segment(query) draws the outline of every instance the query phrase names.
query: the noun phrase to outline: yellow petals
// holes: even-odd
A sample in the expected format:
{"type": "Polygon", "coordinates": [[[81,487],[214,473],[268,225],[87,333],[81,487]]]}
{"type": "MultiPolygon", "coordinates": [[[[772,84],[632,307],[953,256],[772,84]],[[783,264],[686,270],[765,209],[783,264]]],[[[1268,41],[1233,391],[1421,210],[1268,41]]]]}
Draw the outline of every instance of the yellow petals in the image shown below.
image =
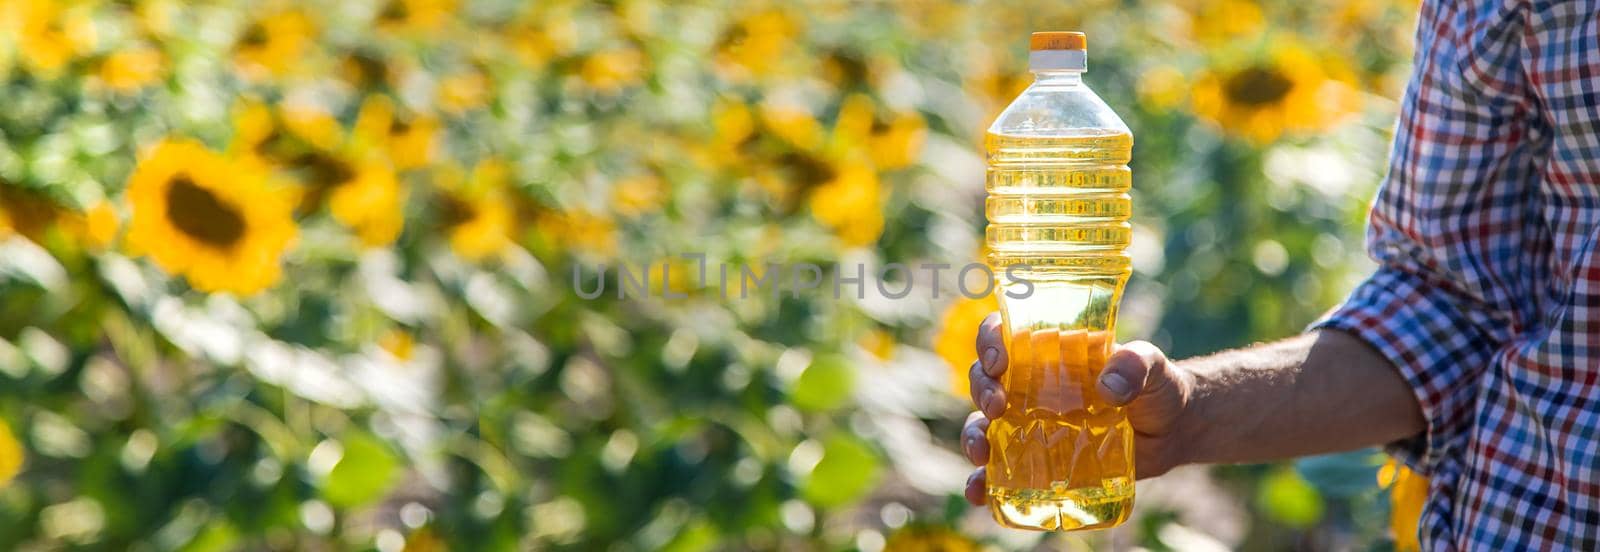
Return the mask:
{"type": "Polygon", "coordinates": [[[907,525],[890,535],[883,547],[883,552],[909,552],[928,551],[951,552],[976,552],[981,549],[977,542],[949,528],[938,526],[907,525]]]}
{"type": "Polygon", "coordinates": [[[882,191],[875,171],[870,165],[863,163],[848,163],[838,169],[837,176],[816,189],[810,199],[810,207],[813,215],[819,222],[831,228],[844,244],[851,246],[864,246],[875,242],[881,234],[884,223],[882,211],[882,191]]]}
{"type": "Polygon", "coordinates": [[[470,71],[447,76],[440,81],[438,89],[438,100],[440,108],[448,113],[459,114],[485,105],[489,97],[489,81],[484,75],[476,71],[470,71]]]}
{"type": "Polygon", "coordinates": [[[85,214],[85,237],[90,247],[94,249],[104,249],[109,247],[115,239],[120,226],[120,222],[114,206],[109,202],[102,201],[89,209],[85,214]]]}
{"type": "Polygon", "coordinates": [[[613,186],[612,202],[617,212],[623,216],[634,217],[659,210],[666,196],[665,187],[660,178],[653,175],[641,175],[618,180],[613,186]]]}
{"type": "Polygon", "coordinates": [[[959,396],[965,396],[968,392],[967,372],[976,357],[975,348],[978,326],[987,315],[998,310],[998,303],[992,295],[976,299],[959,296],[944,311],[936,334],[933,339],[933,349],[949,366],[952,392],[959,396]]]}
{"type": "Polygon", "coordinates": [[[579,72],[580,79],[591,89],[603,93],[614,93],[622,89],[639,83],[644,70],[644,59],[638,50],[633,48],[623,48],[598,52],[589,56],[585,59],[579,72]]]}
{"type": "Polygon", "coordinates": [[[870,147],[869,152],[874,163],[880,170],[890,170],[909,166],[919,157],[927,136],[926,124],[921,116],[915,113],[905,113],[896,116],[889,121],[886,127],[875,128],[869,140],[870,147]]]}
{"type": "Polygon", "coordinates": [[[387,155],[396,170],[404,170],[423,167],[432,161],[439,122],[435,118],[416,115],[403,115],[397,112],[392,102],[384,96],[374,96],[363,103],[352,131],[355,150],[361,154],[379,151],[387,155]]]}
{"type": "Polygon", "coordinates": [[[814,150],[821,146],[824,133],[822,126],[808,109],[793,103],[778,101],[770,101],[762,104],[760,112],[762,124],[774,135],[803,150],[814,150]]]}
{"type": "Polygon", "coordinates": [[[1378,471],[1378,484],[1389,489],[1391,503],[1390,514],[1390,526],[1395,542],[1395,549],[1399,551],[1415,551],[1420,549],[1418,530],[1421,512],[1426,502],[1428,491],[1428,480],[1391,458],[1378,471]]]}
{"type": "Polygon", "coordinates": [[[512,243],[514,227],[514,212],[507,188],[508,169],[501,161],[482,161],[468,177],[463,177],[459,168],[448,167],[441,170],[438,178],[441,188],[438,203],[441,222],[448,235],[450,245],[457,255],[471,261],[480,261],[499,253],[512,243]]]}
{"type": "Polygon", "coordinates": [[[385,333],[377,342],[380,347],[398,360],[407,361],[412,358],[415,350],[415,340],[409,332],[396,328],[385,333]]]}
{"type": "Polygon", "coordinates": [[[743,19],[730,28],[717,55],[719,73],[729,80],[742,81],[771,74],[779,66],[777,62],[782,59],[791,48],[799,29],[797,22],[784,12],[773,10],[755,13],[743,19]]]}
{"type": "Polygon", "coordinates": [[[399,235],[404,223],[405,194],[393,170],[381,161],[370,160],[360,164],[354,178],[333,189],[329,201],[329,207],[335,219],[353,229],[364,246],[377,247],[389,245],[399,235]]]}
{"type": "Polygon", "coordinates": [[[24,462],[25,456],[22,446],[18,441],[7,424],[0,422],[0,487],[6,485],[20,472],[24,462]]]}
{"type": "Polygon", "coordinates": [[[603,257],[612,257],[617,251],[617,233],[614,221],[585,209],[571,209],[544,213],[536,220],[536,231],[541,235],[546,237],[565,250],[584,255],[593,255],[603,257]]]}
{"type": "Polygon", "coordinates": [[[297,10],[285,10],[262,17],[246,25],[237,39],[234,55],[239,71],[247,78],[256,80],[287,75],[304,64],[304,58],[314,44],[316,29],[311,19],[305,14],[297,10]]]}
{"type": "Polygon", "coordinates": [[[1144,104],[1154,111],[1161,112],[1169,111],[1180,106],[1189,93],[1189,84],[1182,73],[1176,68],[1169,65],[1158,65],[1141,72],[1137,82],[1137,89],[1139,97],[1144,104]]]}
{"type": "Polygon", "coordinates": [[[116,91],[125,93],[135,91],[159,79],[162,73],[162,56],[157,50],[147,47],[137,47],[112,53],[100,64],[99,77],[107,86],[116,91]]]}

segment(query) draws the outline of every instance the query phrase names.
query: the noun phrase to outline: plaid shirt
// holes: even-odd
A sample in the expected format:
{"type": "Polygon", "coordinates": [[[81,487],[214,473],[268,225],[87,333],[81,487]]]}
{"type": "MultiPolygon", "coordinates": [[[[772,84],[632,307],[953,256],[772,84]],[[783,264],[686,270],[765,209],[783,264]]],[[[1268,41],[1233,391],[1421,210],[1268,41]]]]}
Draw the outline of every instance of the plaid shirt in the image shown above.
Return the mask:
{"type": "Polygon", "coordinates": [[[1370,214],[1367,248],[1381,267],[1316,327],[1341,329],[1361,337],[1388,357],[1411,386],[1426,418],[1426,433],[1390,446],[1390,451],[1431,481],[1418,531],[1427,549],[1514,550],[1600,550],[1600,250],[1595,238],[1600,232],[1600,0],[1424,1],[1421,11],[1414,72],[1406,92],[1387,175],[1370,214]]]}

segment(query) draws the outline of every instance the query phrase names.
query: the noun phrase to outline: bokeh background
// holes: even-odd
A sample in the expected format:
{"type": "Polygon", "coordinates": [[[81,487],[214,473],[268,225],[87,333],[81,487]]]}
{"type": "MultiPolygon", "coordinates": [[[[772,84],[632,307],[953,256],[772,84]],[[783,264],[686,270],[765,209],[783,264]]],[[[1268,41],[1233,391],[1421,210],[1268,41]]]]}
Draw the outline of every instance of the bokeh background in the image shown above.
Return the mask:
{"type": "Polygon", "coordinates": [[[0,548],[178,550],[817,549],[1142,548],[1155,549],[1407,548],[1408,480],[1373,450],[1272,465],[1185,468],[1140,486],[1138,517],[1112,532],[1054,535],[1002,531],[958,498],[968,470],[955,449],[974,327],[993,304],[957,297],[949,271],[941,298],[818,293],[724,300],[718,289],[677,286],[684,298],[581,299],[573,289],[573,267],[671,261],[675,275],[693,269],[679,254],[704,253],[712,263],[965,263],[982,258],[982,129],[1031,78],[1025,69],[1029,31],[1083,29],[1090,38],[1090,83],[1134,130],[1135,268],[1119,327],[1123,339],[1148,338],[1180,358],[1296,333],[1365,274],[1361,222],[1383,167],[1410,56],[1416,4],[1375,0],[754,2],[399,0],[225,2],[0,0],[0,481],[0,548]]]}

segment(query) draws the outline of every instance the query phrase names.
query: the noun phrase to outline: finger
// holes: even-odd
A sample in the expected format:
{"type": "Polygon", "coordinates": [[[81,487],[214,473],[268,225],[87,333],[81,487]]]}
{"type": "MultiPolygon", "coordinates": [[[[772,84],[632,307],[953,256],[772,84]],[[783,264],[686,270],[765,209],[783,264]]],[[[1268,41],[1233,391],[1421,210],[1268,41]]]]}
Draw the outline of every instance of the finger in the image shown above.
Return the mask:
{"type": "Polygon", "coordinates": [[[980,466],[984,465],[988,462],[990,451],[986,434],[990,421],[980,412],[974,412],[969,415],[962,432],[962,449],[968,459],[972,464],[980,466]]]}
{"type": "Polygon", "coordinates": [[[1116,406],[1125,405],[1143,393],[1164,383],[1166,376],[1166,360],[1164,354],[1152,344],[1144,341],[1135,341],[1120,346],[1109,358],[1097,382],[1097,390],[1104,399],[1116,406]]]}
{"type": "Polygon", "coordinates": [[[997,378],[1006,370],[1008,360],[1003,338],[1002,318],[999,312],[992,312],[980,324],[976,342],[976,351],[985,373],[992,377],[997,378]]]}
{"type": "Polygon", "coordinates": [[[980,506],[986,503],[986,468],[980,467],[969,476],[965,490],[965,497],[968,502],[974,505],[980,506]]]}
{"type": "Polygon", "coordinates": [[[969,394],[975,406],[985,415],[991,418],[996,418],[1003,414],[1005,409],[1005,394],[999,382],[985,373],[980,362],[975,361],[969,369],[969,394]]]}

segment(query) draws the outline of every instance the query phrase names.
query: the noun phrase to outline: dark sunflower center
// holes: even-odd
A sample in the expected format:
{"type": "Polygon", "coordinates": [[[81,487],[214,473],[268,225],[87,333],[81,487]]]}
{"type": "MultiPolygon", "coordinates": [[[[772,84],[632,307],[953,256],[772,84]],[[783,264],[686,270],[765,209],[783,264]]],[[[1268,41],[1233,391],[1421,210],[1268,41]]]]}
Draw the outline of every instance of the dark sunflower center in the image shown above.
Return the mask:
{"type": "Polygon", "coordinates": [[[1258,66],[1245,69],[1229,77],[1224,84],[1224,91],[1231,102],[1248,106],[1260,106],[1280,101],[1293,87],[1293,82],[1280,71],[1272,68],[1258,66]]]}
{"type": "Polygon", "coordinates": [[[265,45],[268,41],[268,34],[266,28],[259,23],[252,23],[245,31],[240,40],[241,45],[247,47],[259,47],[265,45]]]}
{"type": "Polygon", "coordinates": [[[834,69],[841,82],[848,86],[866,81],[869,76],[870,70],[864,60],[853,52],[843,51],[837,51],[828,56],[828,60],[834,69]]]}
{"type": "Polygon", "coordinates": [[[365,88],[372,88],[382,84],[387,79],[388,69],[384,62],[370,55],[359,53],[347,58],[347,65],[353,78],[357,84],[365,88]]]}
{"type": "Polygon", "coordinates": [[[823,184],[834,179],[838,175],[838,171],[824,160],[811,155],[800,153],[787,153],[781,157],[781,162],[789,168],[795,183],[804,189],[823,184]]]}
{"type": "Polygon", "coordinates": [[[341,160],[325,154],[313,152],[301,156],[297,161],[302,165],[309,184],[316,186],[333,186],[347,182],[355,176],[355,170],[347,163],[341,160]]]}
{"type": "Polygon", "coordinates": [[[402,0],[393,0],[388,2],[379,15],[379,19],[388,22],[396,22],[403,21],[410,17],[410,9],[406,2],[402,0]]]}
{"type": "Polygon", "coordinates": [[[226,249],[237,243],[244,235],[246,227],[242,214],[236,207],[221,200],[210,191],[196,185],[189,176],[180,174],[173,179],[167,188],[165,200],[167,204],[166,217],[176,227],[191,238],[218,249],[226,249]]]}
{"type": "Polygon", "coordinates": [[[389,133],[395,135],[406,134],[411,130],[412,125],[409,121],[396,117],[390,124],[389,133]]]}
{"type": "Polygon", "coordinates": [[[439,210],[440,221],[444,228],[449,229],[469,222],[477,216],[477,209],[469,203],[447,194],[442,194],[439,199],[439,210]]]}

